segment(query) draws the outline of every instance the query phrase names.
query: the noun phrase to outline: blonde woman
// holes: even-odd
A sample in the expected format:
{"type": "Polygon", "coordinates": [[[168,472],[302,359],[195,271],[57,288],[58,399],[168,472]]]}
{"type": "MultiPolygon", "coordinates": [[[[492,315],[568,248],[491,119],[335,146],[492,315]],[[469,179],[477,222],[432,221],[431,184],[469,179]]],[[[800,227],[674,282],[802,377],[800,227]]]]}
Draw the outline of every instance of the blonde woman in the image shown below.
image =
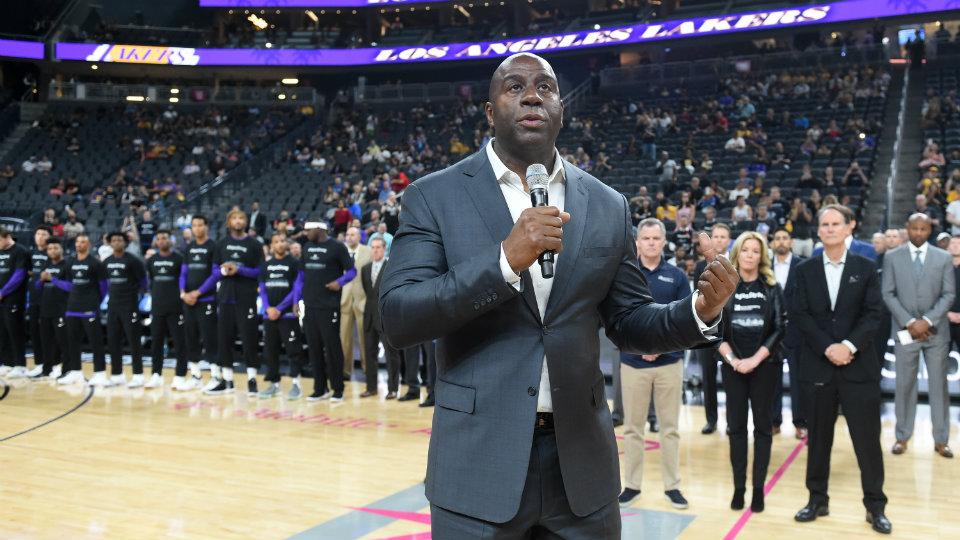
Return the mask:
{"type": "Polygon", "coordinates": [[[781,288],[775,279],[765,237],[759,233],[750,231],[738,236],[731,253],[731,261],[741,277],[734,295],[724,308],[722,338],[718,351],[723,359],[722,379],[727,398],[726,407],[731,461],[735,491],[730,505],[733,510],[743,509],[748,455],[748,407],[753,413],[754,433],[753,488],[751,507],[752,512],[762,512],[764,508],[764,486],[769,463],[772,439],[772,402],[776,389],[776,378],[782,375],[782,364],[778,361],[777,348],[783,335],[785,315],[781,288]]]}

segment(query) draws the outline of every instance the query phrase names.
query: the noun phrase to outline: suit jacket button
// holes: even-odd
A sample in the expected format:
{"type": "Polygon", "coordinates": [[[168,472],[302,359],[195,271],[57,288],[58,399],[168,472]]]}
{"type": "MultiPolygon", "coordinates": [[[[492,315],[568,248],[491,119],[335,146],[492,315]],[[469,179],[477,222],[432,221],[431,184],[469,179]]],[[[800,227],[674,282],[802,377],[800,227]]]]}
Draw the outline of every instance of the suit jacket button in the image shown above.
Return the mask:
{"type": "Polygon", "coordinates": [[[527,391],[528,391],[528,395],[532,396],[536,396],[537,392],[537,390],[533,387],[529,387],[527,391]]]}
{"type": "Polygon", "coordinates": [[[479,310],[480,308],[480,304],[478,302],[474,302],[473,305],[473,306],[475,310],[479,310]]]}

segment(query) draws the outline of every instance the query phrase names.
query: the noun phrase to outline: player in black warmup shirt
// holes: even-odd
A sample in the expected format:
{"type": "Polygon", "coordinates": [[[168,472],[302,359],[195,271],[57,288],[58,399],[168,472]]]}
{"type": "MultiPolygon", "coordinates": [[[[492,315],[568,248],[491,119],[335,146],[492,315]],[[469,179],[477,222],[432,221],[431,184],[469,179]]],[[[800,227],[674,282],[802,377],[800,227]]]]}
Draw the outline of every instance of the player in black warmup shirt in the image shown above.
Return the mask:
{"type": "Polygon", "coordinates": [[[0,377],[11,379],[28,377],[28,373],[25,366],[25,316],[26,290],[28,286],[28,274],[30,267],[30,252],[15,242],[11,232],[0,225],[0,365],[0,377]]]}
{"type": "Polygon", "coordinates": [[[109,294],[107,314],[107,334],[108,348],[111,356],[112,380],[115,384],[122,384],[126,382],[123,374],[121,334],[125,335],[127,343],[131,349],[133,376],[127,386],[132,389],[144,386],[142,354],[140,335],[140,317],[138,309],[141,291],[145,289],[147,284],[145,268],[141,260],[126,251],[128,240],[123,232],[113,232],[108,235],[108,240],[113,251],[103,262],[108,275],[109,285],[109,294]]]}
{"type": "Polygon", "coordinates": [[[86,336],[93,351],[94,373],[89,385],[105,387],[114,385],[105,373],[105,354],[103,340],[103,334],[99,317],[101,302],[107,293],[108,287],[106,268],[99,260],[90,253],[90,240],[86,234],[79,234],[74,241],[77,255],[66,264],[61,277],[55,278],[46,271],[41,276],[42,281],[52,281],[54,285],[69,293],[65,313],[68,341],[68,362],[64,369],[65,375],[58,380],[58,384],[71,384],[84,381],[81,364],[82,339],[86,336]]]}
{"type": "Polygon", "coordinates": [[[302,260],[305,277],[303,292],[303,299],[306,311],[303,322],[314,376],[314,390],[307,400],[314,401],[328,398],[334,401],[342,401],[344,387],[343,376],[343,353],[339,334],[340,328],[339,317],[341,290],[344,285],[356,277],[356,269],[345,245],[328,237],[326,223],[307,223],[308,241],[302,250],[302,260]],[[327,391],[327,376],[333,390],[327,391]]]}
{"type": "Polygon", "coordinates": [[[159,229],[156,233],[154,239],[158,252],[146,261],[147,271],[151,281],[151,350],[152,376],[145,386],[149,388],[161,387],[163,382],[162,375],[165,342],[169,336],[173,340],[176,362],[175,373],[172,388],[182,387],[187,369],[183,321],[184,317],[179,298],[179,280],[183,262],[183,256],[173,250],[169,230],[159,229]]]}
{"type": "MultiPolygon", "coordinates": [[[[43,346],[44,342],[40,329],[40,309],[42,293],[42,287],[38,287],[40,273],[46,268],[49,262],[47,251],[47,243],[51,236],[50,228],[40,225],[34,232],[34,246],[31,251],[30,281],[32,285],[28,289],[28,328],[34,359],[34,369],[29,372],[29,378],[39,379],[51,375],[50,373],[44,373],[43,363],[46,357],[43,346]]],[[[54,378],[59,377],[61,368],[58,363],[56,371],[51,374],[54,378]]]]}
{"type": "MultiPolygon", "coordinates": [[[[58,378],[67,360],[67,351],[68,345],[65,315],[68,293],[54,285],[52,278],[60,279],[64,274],[66,266],[62,246],[55,237],[43,240],[46,247],[47,262],[46,266],[35,271],[36,279],[32,297],[37,299],[37,324],[38,332],[34,338],[36,342],[45,344],[40,349],[43,353],[40,378],[45,377],[58,378]],[[44,274],[50,277],[46,282],[41,278],[44,274]]],[[[34,351],[35,356],[38,350],[35,344],[34,351]]]]}
{"type": "Polygon", "coordinates": [[[215,395],[233,393],[233,362],[234,344],[238,334],[242,344],[242,354],[247,371],[248,385],[248,395],[256,396],[257,392],[256,375],[259,367],[258,344],[258,320],[256,303],[259,271],[263,258],[263,249],[259,241],[247,234],[247,218],[245,213],[239,210],[229,212],[227,219],[229,234],[217,244],[214,261],[219,266],[220,286],[217,296],[219,307],[219,357],[218,361],[222,374],[222,380],[213,379],[204,390],[204,394],[215,395]]]}
{"type": "Polygon", "coordinates": [[[274,258],[263,263],[260,272],[260,293],[261,303],[265,313],[263,322],[265,354],[267,369],[265,380],[267,387],[259,393],[259,398],[265,399],[276,396],[280,390],[279,356],[281,341],[285,344],[285,349],[290,362],[290,375],[294,381],[287,398],[293,400],[300,399],[301,393],[300,374],[304,358],[303,341],[301,335],[298,317],[292,306],[300,300],[304,279],[304,275],[299,261],[289,254],[285,235],[276,232],[271,239],[271,252],[274,258]]]}
{"type": "Polygon", "coordinates": [[[183,303],[184,325],[188,365],[191,375],[178,386],[172,386],[173,390],[186,391],[202,388],[200,363],[201,352],[210,366],[212,380],[219,380],[221,376],[220,367],[216,364],[218,356],[217,331],[216,286],[220,273],[214,261],[215,243],[208,236],[208,222],[205,216],[194,215],[191,222],[191,228],[194,239],[187,247],[179,278],[180,298],[183,303]]]}

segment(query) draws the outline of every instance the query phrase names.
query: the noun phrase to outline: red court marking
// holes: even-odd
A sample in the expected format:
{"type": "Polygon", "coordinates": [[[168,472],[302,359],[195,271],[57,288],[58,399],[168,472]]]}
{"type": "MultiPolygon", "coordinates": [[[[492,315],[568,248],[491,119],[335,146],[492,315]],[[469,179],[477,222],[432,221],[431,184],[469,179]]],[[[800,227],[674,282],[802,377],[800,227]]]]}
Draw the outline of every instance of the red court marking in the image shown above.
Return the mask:
{"type": "MultiPolygon", "coordinates": [[[[790,454],[764,486],[764,495],[767,496],[782,477],[795,460],[807,443],[807,439],[803,439],[793,450],[790,454]]],[[[724,540],[732,540],[737,537],[754,513],[748,507],[731,529],[724,537],[724,540]]]]}
{"type": "Polygon", "coordinates": [[[379,539],[382,540],[432,540],[432,535],[429,531],[424,533],[417,533],[413,534],[396,536],[387,538],[379,539]]]}
{"type": "Polygon", "coordinates": [[[363,507],[353,507],[350,509],[392,518],[399,520],[415,522],[429,525],[431,523],[430,514],[428,513],[407,512],[363,507]]]}

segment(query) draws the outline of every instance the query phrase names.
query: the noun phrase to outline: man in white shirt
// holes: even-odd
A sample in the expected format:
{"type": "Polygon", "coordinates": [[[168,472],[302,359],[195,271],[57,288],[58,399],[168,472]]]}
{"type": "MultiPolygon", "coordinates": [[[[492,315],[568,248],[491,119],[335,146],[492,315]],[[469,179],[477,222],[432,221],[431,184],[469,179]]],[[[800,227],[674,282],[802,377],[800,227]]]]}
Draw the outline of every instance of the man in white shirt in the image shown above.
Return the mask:
{"type": "MultiPolygon", "coordinates": [[[[797,325],[790,322],[789,315],[792,295],[791,280],[792,270],[804,258],[793,254],[793,240],[789,232],[783,228],[779,228],[774,232],[771,246],[773,253],[773,268],[776,280],[784,292],[783,296],[788,314],[784,338],[781,343],[781,358],[787,361],[789,369],[790,391],[792,419],[795,429],[795,435],[798,440],[805,439],[808,433],[806,415],[809,394],[799,380],[797,376],[799,368],[795,352],[799,344],[799,335],[797,325]]],[[[779,433],[782,419],[783,376],[777,379],[777,388],[773,405],[774,434],[779,433]]]]}

